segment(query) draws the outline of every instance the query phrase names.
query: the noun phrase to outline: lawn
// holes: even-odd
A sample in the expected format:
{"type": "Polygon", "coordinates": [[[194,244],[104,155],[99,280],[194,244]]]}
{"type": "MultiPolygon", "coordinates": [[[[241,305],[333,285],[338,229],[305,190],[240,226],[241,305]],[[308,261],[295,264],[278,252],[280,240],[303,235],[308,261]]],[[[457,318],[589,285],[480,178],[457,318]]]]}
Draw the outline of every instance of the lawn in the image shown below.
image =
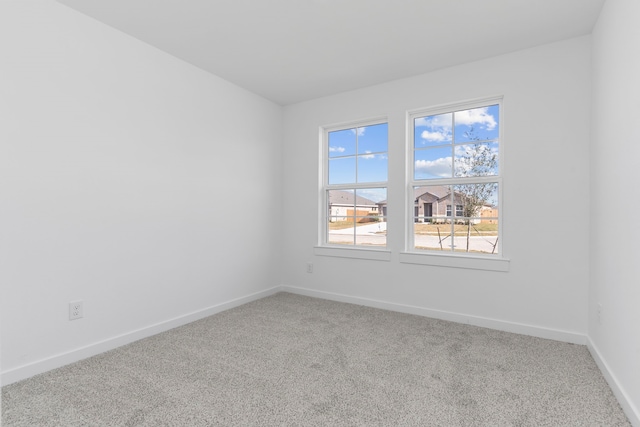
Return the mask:
{"type": "MultiPolygon", "coordinates": [[[[451,234],[451,224],[439,224],[415,223],[414,228],[414,233],[420,235],[438,235],[439,232],[442,236],[451,234]]],[[[498,236],[498,224],[482,223],[477,224],[471,224],[471,235],[494,236],[498,236]]],[[[456,224],[454,227],[454,232],[456,236],[466,236],[469,230],[469,225],[456,224]]]]}
{"type": "MultiPolygon", "coordinates": [[[[347,228],[351,228],[355,225],[353,221],[332,221],[334,222],[329,222],[329,229],[332,230],[338,230],[347,228]]],[[[369,225],[373,222],[371,221],[367,222],[355,223],[356,227],[357,227],[365,225],[369,225]]]]}

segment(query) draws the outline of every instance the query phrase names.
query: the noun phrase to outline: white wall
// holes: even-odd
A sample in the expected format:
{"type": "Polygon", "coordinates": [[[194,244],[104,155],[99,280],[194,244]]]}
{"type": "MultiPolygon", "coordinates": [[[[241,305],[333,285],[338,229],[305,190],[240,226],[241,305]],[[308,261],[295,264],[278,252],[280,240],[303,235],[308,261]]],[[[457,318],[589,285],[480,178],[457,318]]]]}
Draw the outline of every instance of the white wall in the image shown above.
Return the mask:
{"type": "Polygon", "coordinates": [[[1,373],[4,384],[271,292],[281,282],[291,290],[579,342],[588,331],[590,348],[633,422],[638,423],[640,402],[640,336],[636,331],[640,322],[637,251],[638,232],[633,215],[638,209],[636,170],[639,146],[633,124],[640,115],[640,66],[636,54],[640,32],[632,17],[640,15],[640,6],[635,0],[608,0],[593,35],[594,56],[590,59],[591,37],[583,37],[287,107],[282,148],[282,108],[49,0],[6,0],[0,3],[0,272],[1,373]],[[320,125],[387,115],[390,123],[390,169],[396,175],[404,169],[404,111],[492,95],[504,95],[505,189],[501,209],[505,216],[503,247],[512,264],[508,273],[399,264],[398,254],[403,248],[403,182],[389,183],[391,263],[314,256],[317,232],[318,129],[320,125]],[[67,318],[67,302],[82,298],[86,317],[70,323],[67,318]],[[594,71],[592,122],[589,109],[592,67],[594,71]],[[546,216],[557,207],[564,220],[546,216]],[[306,273],[306,262],[314,262],[314,274],[306,273]],[[586,149],[592,129],[591,151],[586,149]],[[603,305],[599,323],[597,304],[603,305]]]}
{"type": "Polygon", "coordinates": [[[640,426],[640,288],[638,280],[640,273],[639,251],[640,233],[638,214],[640,208],[638,167],[640,163],[640,134],[637,129],[640,112],[640,59],[638,55],[640,47],[640,27],[637,22],[640,11],[640,3],[636,0],[607,0],[593,33],[593,107],[591,159],[591,277],[589,311],[589,334],[592,346],[610,380],[612,387],[626,405],[626,413],[636,424],[640,426]],[[598,303],[602,306],[601,321],[598,320],[598,303]]]}
{"type": "Polygon", "coordinates": [[[280,284],[280,234],[282,108],[52,1],[1,1],[0,14],[0,177],[2,377],[4,384],[216,310],[219,304],[233,304],[280,284]],[[68,302],[84,300],[84,319],[68,321],[68,302]]]}
{"type": "Polygon", "coordinates": [[[284,211],[288,213],[284,227],[284,285],[310,294],[416,312],[510,330],[585,343],[588,298],[589,170],[590,40],[588,36],[510,54],[393,82],[285,107],[284,182],[284,211]],[[403,176],[405,157],[405,112],[409,110],[494,95],[504,95],[504,198],[500,206],[504,216],[504,250],[511,263],[509,273],[402,264],[398,262],[398,253],[403,250],[404,186],[402,181],[389,182],[389,244],[392,254],[391,262],[345,259],[314,255],[313,248],[317,241],[318,132],[321,125],[388,115],[390,137],[389,166],[394,176],[403,176]],[[314,262],[313,274],[306,273],[306,262],[314,262]]]}

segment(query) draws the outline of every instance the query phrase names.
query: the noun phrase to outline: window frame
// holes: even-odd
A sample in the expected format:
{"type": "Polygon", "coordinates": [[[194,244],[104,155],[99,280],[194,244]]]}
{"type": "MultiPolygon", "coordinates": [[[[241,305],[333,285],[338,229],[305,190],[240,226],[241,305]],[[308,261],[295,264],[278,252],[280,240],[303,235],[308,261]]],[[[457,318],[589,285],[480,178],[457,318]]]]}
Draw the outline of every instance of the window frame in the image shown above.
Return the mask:
{"type": "MultiPolygon", "coordinates": [[[[502,96],[495,96],[480,99],[411,110],[406,112],[406,122],[405,215],[405,250],[400,253],[400,263],[406,263],[419,264],[498,271],[509,271],[509,261],[505,255],[505,250],[503,229],[504,207],[504,187],[503,183],[504,169],[504,100],[502,96]],[[414,216],[414,187],[418,187],[480,183],[494,182],[498,183],[497,197],[499,202],[498,217],[498,238],[500,242],[500,249],[498,254],[482,254],[465,252],[420,250],[415,248],[414,216]],[[499,108],[498,155],[498,174],[489,176],[439,178],[429,179],[415,179],[415,119],[477,108],[485,107],[498,104],[499,108]]],[[[452,202],[451,213],[458,207],[452,202]]]]}
{"type": "MultiPolygon", "coordinates": [[[[391,258],[388,241],[385,242],[385,246],[344,245],[329,242],[328,221],[330,217],[328,207],[328,190],[354,190],[374,188],[386,188],[388,199],[389,183],[389,161],[387,161],[387,180],[376,182],[333,184],[329,184],[329,133],[339,131],[382,124],[386,124],[388,131],[389,121],[385,115],[373,118],[339,123],[319,127],[320,139],[319,149],[320,171],[318,194],[318,219],[319,223],[317,244],[314,248],[314,254],[319,255],[390,261],[391,258]]],[[[387,133],[387,148],[386,155],[389,159],[389,139],[387,133]]],[[[357,162],[358,153],[354,154],[357,162]]]]}

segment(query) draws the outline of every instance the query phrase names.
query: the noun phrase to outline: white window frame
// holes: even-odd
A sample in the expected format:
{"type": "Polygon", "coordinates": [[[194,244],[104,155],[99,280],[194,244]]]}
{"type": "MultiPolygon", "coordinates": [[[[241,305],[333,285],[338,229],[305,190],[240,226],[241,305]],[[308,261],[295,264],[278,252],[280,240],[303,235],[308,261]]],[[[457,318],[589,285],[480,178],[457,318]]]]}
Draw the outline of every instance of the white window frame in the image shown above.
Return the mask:
{"type": "Polygon", "coordinates": [[[407,158],[406,162],[405,231],[405,251],[400,253],[400,262],[405,263],[431,265],[445,267],[464,268],[497,271],[509,271],[509,260],[505,255],[505,250],[503,228],[504,206],[503,189],[504,151],[504,101],[502,96],[498,96],[439,106],[408,111],[406,115],[406,148],[407,158]],[[415,249],[414,232],[414,187],[420,186],[443,185],[452,185],[464,183],[481,183],[484,182],[498,182],[498,198],[500,206],[498,213],[498,236],[500,240],[500,250],[498,254],[476,254],[470,253],[427,251],[415,249]],[[416,180],[414,172],[415,160],[415,130],[414,119],[429,116],[488,106],[499,104],[499,151],[498,174],[490,176],[420,180],[416,180]]]}
{"type": "MultiPolygon", "coordinates": [[[[385,247],[370,247],[359,245],[341,245],[328,243],[328,205],[327,194],[328,190],[340,190],[378,188],[386,188],[388,197],[389,185],[389,170],[387,170],[387,180],[382,182],[351,183],[345,184],[328,184],[329,173],[329,145],[328,137],[330,132],[381,124],[389,124],[388,117],[377,117],[375,118],[341,123],[321,127],[319,131],[320,135],[320,163],[319,168],[320,172],[318,194],[318,218],[319,222],[318,243],[314,248],[315,255],[388,261],[391,261],[391,252],[388,248],[388,240],[385,247]]],[[[387,157],[389,154],[389,146],[387,146],[387,157]]]]}

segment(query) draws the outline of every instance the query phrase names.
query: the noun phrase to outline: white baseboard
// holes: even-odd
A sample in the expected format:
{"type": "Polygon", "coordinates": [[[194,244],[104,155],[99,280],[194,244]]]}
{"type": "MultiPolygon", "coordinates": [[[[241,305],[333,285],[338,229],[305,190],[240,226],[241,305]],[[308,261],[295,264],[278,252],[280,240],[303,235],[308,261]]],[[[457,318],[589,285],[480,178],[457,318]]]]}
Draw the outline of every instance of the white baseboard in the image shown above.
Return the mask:
{"type": "Polygon", "coordinates": [[[587,341],[586,335],[567,331],[546,328],[530,325],[456,313],[402,304],[393,303],[377,300],[340,294],[282,285],[281,291],[330,300],[355,304],[433,318],[509,332],[576,344],[585,345],[587,341]]]}
{"type": "Polygon", "coordinates": [[[595,345],[588,336],[576,333],[493,319],[420,307],[340,294],[282,285],[235,299],[124,334],[5,371],[0,373],[0,384],[7,385],[62,366],[111,350],[130,343],[201,319],[280,292],[288,292],[301,295],[354,304],[468,324],[488,328],[577,344],[586,345],[625,413],[634,427],[640,427],[640,413],[611,371],[595,345]]]}
{"type": "Polygon", "coordinates": [[[640,427],[640,410],[635,406],[630,398],[613,373],[595,345],[588,336],[587,347],[596,363],[606,380],[628,419],[634,427],[640,427]]]}
{"type": "Polygon", "coordinates": [[[119,347],[130,343],[192,322],[212,315],[274,294],[282,290],[280,285],[272,288],[222,303],[194,312],[190,313],[104,340],[82,347],[14,368],[0,373],[0,384],[7,385],[33,376],[119,347]]]}

